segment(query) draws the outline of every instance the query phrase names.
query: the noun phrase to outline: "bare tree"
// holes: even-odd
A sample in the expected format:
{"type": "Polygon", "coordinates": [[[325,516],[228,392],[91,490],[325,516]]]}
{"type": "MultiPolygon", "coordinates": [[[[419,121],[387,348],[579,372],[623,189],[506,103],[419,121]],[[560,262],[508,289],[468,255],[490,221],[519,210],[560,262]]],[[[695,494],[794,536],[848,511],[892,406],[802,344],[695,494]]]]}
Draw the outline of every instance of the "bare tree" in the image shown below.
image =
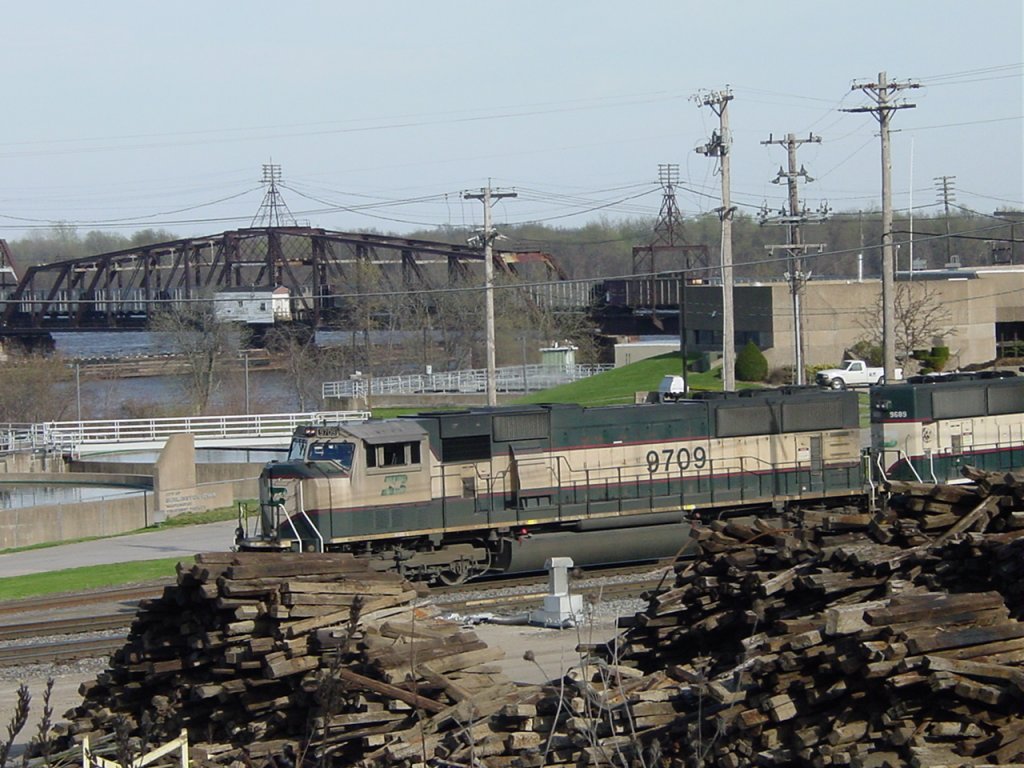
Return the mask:
{"type": "Polygon", "coordinates": [[[405,348],[411,348],[415,359],[410,358],[407,362],[415,362],[421,369],[436,362],[431,352],[436,343],[435,336],[436,319],[431,305],[432,301],[429,292],[414,291],[405,294],[394,305],[399,327],[408,334],[405,348]]]}
{"type": "Polygon", "coordinates": [[[546,305],[526,287],[514,285],[511,281],[505,279],[502,290],[497,291],[496,309],[499,356],[505,365],[525,361],[527,344],[535,348],[553,342],[568,342],[577,347],[577,359],[581,362],[596,362],[598,352],[593,324],[585,312],[574,309],[559,308],[546,305]]]}
{"type": "MultiPolygon", "coordinates": [[[[433,295],[435,327],[439,333],[442,357],[450,369],[473,368],[474,347],[482,348],[484,332],[483,287],[468,279],[454,280],[445,293],[433,295]]],[[[478,353],[477,358],[482,361],[483,355],[478,353]]]]}
{"type": "Polygon", "coordinates": [[[176,304],[162,311],[151,320],[150,329],[168,334],[170,347],[186,362],[185,390],[193,415],[200,415],[205,411],[213,394],[220,384],[224,363],[229,359],[236,357],[240,349],[244,348],[248,337],[248,329],[235,323],[223,322],[216,317],[213,302],[203,300],[176,304]]]}
{"type": "MultiPolygon", "coordinates": [[[[951,313],[942,303],[936,292],[927,282],[901,282],[897,284],[894,299],[896,343],[897,358],[907,361],[915,350],[931,349],[935,339],[956,335],[956,328],[950,325],[951,313]]],[[[876,311],[859,323],[865,332],[865,340],[874,345],[882,345],[881,295],[876,304],[876,311]]]]}
{"type": "Polygon", "coordinates": [[[44,422],[68,417],[74,405],[74,397],[69,398],[61,394],[61,388],[66,386],[71,374],[65,362],[59,356],[17,355],[0,365],[0,422],[44,422]]]}
{"type": "Polygon", "coordinates": [[[299,410],[305,412],[311,404],[320,402],[320,388],[324,375],[323,354],[316,344],[315,333],[308,327],[292,325],[274,327],[266,336],[266,348],[268,352],[278,358],[284,366],[291,389],[297,399],[299,410]]]}
{"type": "Polygon", "coordinates": [[[388,304],[386,282],[379,266],[368,260],[359,260],[350,269],[349,279],[354,288],[354,294],[345,298],[352,332],[352,347],[361,346],[365,359],[370,359],[372,347],[372,331],[377,329],[380,317],[387,312],[388,304]]]}

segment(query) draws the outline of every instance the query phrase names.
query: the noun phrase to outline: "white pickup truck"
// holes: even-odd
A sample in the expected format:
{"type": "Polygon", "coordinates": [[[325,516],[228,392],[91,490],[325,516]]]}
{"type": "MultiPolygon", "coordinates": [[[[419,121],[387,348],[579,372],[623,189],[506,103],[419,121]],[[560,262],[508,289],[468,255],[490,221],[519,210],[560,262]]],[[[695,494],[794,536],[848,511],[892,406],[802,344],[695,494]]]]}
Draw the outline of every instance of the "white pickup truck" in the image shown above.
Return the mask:
{"type": "MultiPolygon", "coordinates": [[[[840,390],[850,387],[867,386],[880,383],[884,380],[884,368],[878,367],[869,367],[864,361],[852,359],[843,360],[842,368],[820,370],[816,375],[816,383],[820,386],[840,390]]],[[[897,379],[902,379],[902,368],[896,368],[895,373],[897,379]]]]}

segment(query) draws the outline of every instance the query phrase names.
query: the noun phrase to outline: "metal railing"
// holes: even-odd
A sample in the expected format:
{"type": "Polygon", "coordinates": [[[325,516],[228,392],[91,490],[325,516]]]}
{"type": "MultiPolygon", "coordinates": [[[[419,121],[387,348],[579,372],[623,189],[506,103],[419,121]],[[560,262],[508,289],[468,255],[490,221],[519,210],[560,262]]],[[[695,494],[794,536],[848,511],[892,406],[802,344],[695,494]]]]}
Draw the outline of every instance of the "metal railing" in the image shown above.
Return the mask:
{"type": "MultiPolygon", "coordinates": [[[[405,395],[439,393],[484,393],[487,388],[487,369],[467,369],[458,371],[383,377],[369,377],[322,383],[322,396],[326,398],[363,397],[370,395],[405,395]]],[[[534,364],[496,368],[496,388],[498,392],[515,393],[537,391],[586,378],[613,369],[612,365],[583,365],[549,366],[534,364]]]]}
{"type": "Polygon", "coordinates": [[[133,445],[161,443],[173,434],[188,433],[207,443],[243,444],[247,441],[277,440],[286,443],[297,426],[312,424],[327,424],[346,421],[365,421],[372,415],[366,411],[319,411],[315,412],[167,418],[54,422],[25,425],[8,425],[8,430],[0,430],[0,449],[12,444],[16,449],[53,451],[78,455],[84,446],[113,445],[133,445]]]}
{"type": "Polygon", "coordinates": [[[5,423],[0,425],[0,453],[8,453],[20,451],[28,451],[35,448],[36,430],[37,425],[30,423],[5,423]]]}

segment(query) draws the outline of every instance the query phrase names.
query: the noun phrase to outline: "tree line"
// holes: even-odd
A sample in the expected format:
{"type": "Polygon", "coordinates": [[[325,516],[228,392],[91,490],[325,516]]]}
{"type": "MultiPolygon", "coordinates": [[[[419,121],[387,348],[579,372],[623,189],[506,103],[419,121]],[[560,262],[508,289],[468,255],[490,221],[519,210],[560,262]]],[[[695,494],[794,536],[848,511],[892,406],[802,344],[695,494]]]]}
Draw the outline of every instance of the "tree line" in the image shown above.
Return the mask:
{"type": "MultiPolygon", "coordinates": [[[[636,217],[617,220],[602,218],[577,227],[555,227],[544,224],[498,224],[499,231],[507,238],[498,244],[503,250],[540,250],[552,253],[571,278],[590,279],[630,274],[632,267],[632,248],[654,243],[656,218],[636,217]]],[[[1012,257],[1012,226],[995,216],[966,211],[952,212],[948,217],[941,212],[894,216],[895,241],[900,247],[898,269],[908,269],[911,232],[913,236],[915,260],[923,260],[928,268],[942,268],[953,255],[966,267],[987,265],[1012,257]]],[[[863,254],[864,277],[878,276],[880,269],[881,216],[878,211],[834,213],[823,222],[805,224],[802,228],[803,242],[823,245],[824,255],[808,257],[813,273],[823,278],[848,278],[857,276],[859,254],[863,254]]],[[[25,237],[8,241],[20,268],[182,239],[177,235],[162,229],[143,229],[129,235],[100,231],[79,232],[74,225],[62,224],[34,231],[25,237]]],[[[786,269],[783,259],[766,247],[786,243],[786,228],[762,223],[760,216],[738,210],[733,219],[733,253],[737,278],[752,280],[779,279],[786,269]]],[[[714,265],[720,246],[720,221],[717,214],[711,213],[683,218],[680,242],[708,247],[714,265]]],[[[442,226],[401,234],[406,237],[464,245],[471,231],[462,227],[442,226]]],[[[1016,244],[1016,259],[1024,259],[1024,245],[1016,244]]],[[[392,235],[397,234],[367,229],[366,233],[392,235]]],[[[666,262],[665,270],[679,268],[666,262]]],[[[1024,238],[1024,232],[1016,231],[1018,239],[1024,238]]]]}

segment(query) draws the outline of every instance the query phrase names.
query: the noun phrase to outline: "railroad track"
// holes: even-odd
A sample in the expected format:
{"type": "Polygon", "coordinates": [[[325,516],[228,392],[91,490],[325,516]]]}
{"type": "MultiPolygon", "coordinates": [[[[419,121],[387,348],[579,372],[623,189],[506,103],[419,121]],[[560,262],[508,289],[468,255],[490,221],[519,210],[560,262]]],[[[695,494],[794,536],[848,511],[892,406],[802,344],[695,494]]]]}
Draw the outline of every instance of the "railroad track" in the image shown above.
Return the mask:
{"type": "MultiPolygon", "coordinates": [[[[102,638],[83,638],[67,637],[22,643],[17,641],[122,629],[129,627],[135,615],[132,610],[81,617],[55,618],[39,621],[0,624],[0,641],[15,641],[12,645],[0,648],[0,667],[39,663],[55,663],[108,656],[125,643],[124,633],[102,638]]],[[[527,610],[542,603],[547,591],[547,574],[474,582],[453,587],[436,587],[429,594],[441,605],[455,613],[492,612],[507,608],[527,610]],[[491,590],[502,594],[487,595],[491,590]]],[[[573,582],[572,589],[588,601],[615,600],[635,597],[664,583],[663,576],[666,566],[648,565],[592,570],[573,582]],[[605,578],[639,575],[637,580],[606,583],[605,578]]],[[[39,612],[114,602],[129,602],[161,595],[164,583],[103,590],[96,590],[81,594],[52,596],[0,603],[0,615],[29,612],[39,612]]]]}
{"type": "Polygon", "coordinates": [[[0,641],[6,641],[44,637],[56,635],[70,635],[124,628],[129,627],[135,615],[133,611],[105,614],[81,618],[56,618],[47,620],[0,625],[0,641]]]}
{"type": "Polygon", "coordinates": [[[137,602],[142,599],[159,597],[162,593],[164,586],[173,583],[172,579],[157,582],[85,591],[78,593],[66,593],[4,601],[0,601],[0,615],[35,613],[104,603],[137,602]]]}
{"type": "Polygon", "coordinates": [[[0,642],[12,643],[0,649],[0,667],[20,666],[25,664],[58,663],[108,656],[125,643],[125,630],[106,637],[73,637],[90,633],[127,629],[135,615],[135,610],[110,610],[102,607],[120,603],[134,604],[143,599],[159,597],[168,581],[150,583],[64,594],[52,595],[0,602],[0,642]],[[96,609],[87,616],[58,615],[62,611],[84,608],[96,609]],[[48,616],[43,619],[28,621],[10,621],[28,615],[48,616]]]}
{"type": "Polygon", "coordinates": [[[92,658],[98,658],[108,656],[124,645],[124,638],[119,636],[103,638],[73,639],[42,643],[22,644],[0,648],[0,667],[21,666],[31,664],[60,663],[92,658]]]}

